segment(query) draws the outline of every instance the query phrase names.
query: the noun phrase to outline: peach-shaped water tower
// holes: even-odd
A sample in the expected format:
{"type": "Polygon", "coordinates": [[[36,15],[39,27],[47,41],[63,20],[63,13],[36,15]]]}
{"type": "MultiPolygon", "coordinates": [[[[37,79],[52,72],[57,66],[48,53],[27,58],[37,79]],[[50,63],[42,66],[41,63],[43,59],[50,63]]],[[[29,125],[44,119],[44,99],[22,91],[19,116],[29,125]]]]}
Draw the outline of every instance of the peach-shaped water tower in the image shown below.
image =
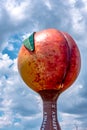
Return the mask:
{"type": "Polygon", "coordinates": [[[40,130],[61,130],[57,118],[57,99],[62,92],[71,86],[76,79],[80,71],[81,63],[80,53],[78,48],[75,42],[71,36],[68,33],[64,32],[54,29],[47,29],[39,32],[35,32],[26,39],[25,39],[21,48],[20,49],[18,57],[18,69],[21,76],[23,80],[27,85],[41,96],[43,101],[43,120],[42,125],[40,130]]]}

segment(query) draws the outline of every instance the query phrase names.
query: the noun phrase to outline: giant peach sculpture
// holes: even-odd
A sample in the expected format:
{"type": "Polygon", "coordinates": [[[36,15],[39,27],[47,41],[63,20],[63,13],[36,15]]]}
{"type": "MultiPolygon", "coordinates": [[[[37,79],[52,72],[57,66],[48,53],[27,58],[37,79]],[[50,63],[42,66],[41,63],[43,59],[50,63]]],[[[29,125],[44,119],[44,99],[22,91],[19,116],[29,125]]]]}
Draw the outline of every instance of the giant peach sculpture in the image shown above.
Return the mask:
{"type": "Polygon", "coordinates": [[[40,130],[61,130],[57,118],[57,99],[60,94],[65,90],[71,86],[76,79],[80,71],[81,62],[80,53],[78,48],[75,42],[71,36],[68,33],[64,32],[54,29],[49,29],[34,33],[22,43],[24,43],[21,48],[19,52],[18,59],[18,69],[21,76],[24,81],[28,86],[29,87],[35,91],[42,97],[43,103],[43,122],[40,130]]]}

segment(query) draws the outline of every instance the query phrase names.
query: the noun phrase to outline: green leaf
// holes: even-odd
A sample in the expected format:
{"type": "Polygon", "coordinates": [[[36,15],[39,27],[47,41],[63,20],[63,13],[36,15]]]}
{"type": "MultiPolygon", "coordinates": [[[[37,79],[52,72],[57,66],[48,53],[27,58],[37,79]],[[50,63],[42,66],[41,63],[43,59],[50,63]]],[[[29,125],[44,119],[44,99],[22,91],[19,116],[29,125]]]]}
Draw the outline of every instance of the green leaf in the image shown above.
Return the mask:
{"type": "Polygon", "coordinates": [[[32,33],[27,39],[25,39],[23,43],[24,43],[24,45],[28,50],[33,51],[34,51],[35,48],[34,43],[34,33],[36,32],[32,33]]]}

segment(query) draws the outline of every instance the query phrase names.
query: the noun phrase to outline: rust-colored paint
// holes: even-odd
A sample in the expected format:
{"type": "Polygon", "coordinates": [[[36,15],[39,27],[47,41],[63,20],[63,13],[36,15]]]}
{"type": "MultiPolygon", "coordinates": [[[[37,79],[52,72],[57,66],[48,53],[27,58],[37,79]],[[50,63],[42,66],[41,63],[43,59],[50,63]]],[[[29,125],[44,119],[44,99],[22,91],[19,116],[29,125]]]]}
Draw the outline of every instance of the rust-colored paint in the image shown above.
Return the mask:
{"type": "Polygon", "coordinates": [[[37,92],[44,90],[50,89],[59,90],[60,92],[60,93],[69,87],[74,82],[78,75],[80,70],[81,61],[80,58],[80,54],[77,46],[75,42],[71,37],[70,35],[64,32],[61,32],[55,29],[48,29],[43,31],[35,33],[34,38],[34,43],[35,49],[33,52],[29,51],[23,44],[22,46],[19,53],[18,58],[18,67],[20,74],[22,77],[25,83],[32,89],[37,92]]]}

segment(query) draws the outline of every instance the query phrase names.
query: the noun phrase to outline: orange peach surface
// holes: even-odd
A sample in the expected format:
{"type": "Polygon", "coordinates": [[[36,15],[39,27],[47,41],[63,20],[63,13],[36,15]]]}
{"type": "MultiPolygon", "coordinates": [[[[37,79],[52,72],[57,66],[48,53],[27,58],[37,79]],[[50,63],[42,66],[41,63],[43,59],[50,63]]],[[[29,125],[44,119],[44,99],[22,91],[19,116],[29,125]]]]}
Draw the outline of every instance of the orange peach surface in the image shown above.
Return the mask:
{"type": "Polygon", "coordinates": [[[76,79],[79,73],[81,64],[80,54],[77,46],[75,42],[70,35],[64,32],[59,31],[55,29],[49,29],[38,32],[37,31],[34,35],[34,42],[35,50],[33,51],[29,51],[23,44],[19,52],[18,59],[18,69],[22,78],[27,85],[32,89],[37,92],[38,92],[41,90],[58,90],[61,92],[68,88],[76,79]]]}

